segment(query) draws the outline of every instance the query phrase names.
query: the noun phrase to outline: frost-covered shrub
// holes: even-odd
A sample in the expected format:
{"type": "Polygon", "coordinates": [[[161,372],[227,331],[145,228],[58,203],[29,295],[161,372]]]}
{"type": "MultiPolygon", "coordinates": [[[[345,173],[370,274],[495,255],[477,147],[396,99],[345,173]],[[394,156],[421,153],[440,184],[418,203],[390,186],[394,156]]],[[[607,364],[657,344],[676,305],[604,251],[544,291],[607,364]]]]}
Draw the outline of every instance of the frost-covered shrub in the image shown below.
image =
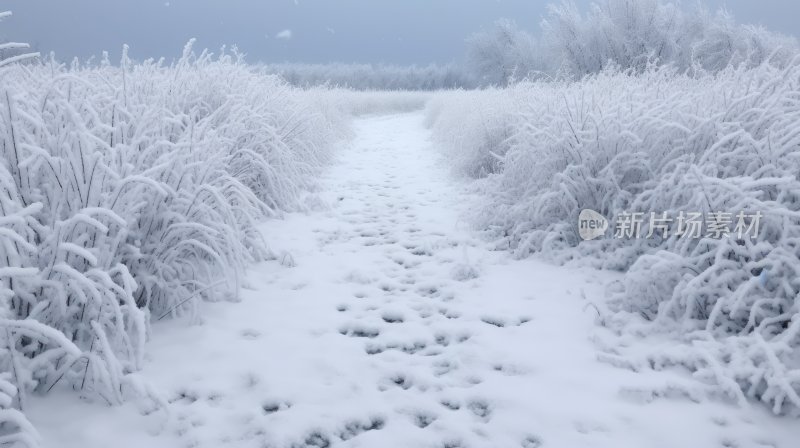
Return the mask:
{"type": "Polygon", "coordinates": [[[458,174],[473,178],[481,178],[501,170],[503,157],[508,149],[515,118],[514,114],[516,98],[514,90],[491,89],[467,93],[462,91],[438,93],[426,105],[426,124],[434,129],[434,137],[446,151],[451,165],[458,174]]]}
{"type": "Polygon", "coordinates": [[[551,70],[550,65],[554,60],[545,48],[541,46],[533,36],[517,27],[515,23],[505,18],[496,22],[491,29],[479,32],[470,37],[467,42],[467,66],[479,85],[505,86],[514,80],[529,77],[536,77],[538,73],[546,73],[551,70]]]}
{"type": "MultiPolygon", "coordinates": [[[[616,297],[615,307],[695,339],[702,339],[705,364],[698,366],[701,376],[725,385],[738,384],[740,395],[765,401],[778,413],[797,413],[800,409],[800,332],[800,192],[800,58],[796,62],[729,67],[713,75],[686,75],[673,68],[652,67],[643,72],[607,70],[578,82],[520,83],[506,90],[440,95],[432,102],[430,116],[435,135],[451,156],[462,151],[465,162],[456,158],[459,166],[482,166],[491,150],[478,150],[463,143],[465,134],[475,141],[493,140],[496,115],[482,116],[487,106],[502,110],[508,132],[505,152],[497,154],[499,169],[477,183],[487,196],[475,217],[477,224],[498,239],[498,247],[509,247],[518,257],[537,253],[562,262],[577,258],[602,267],[627,271],[623,292],[616,297]],[[681,213],[700,212],[705,223],[715,212],[762,214],[757,238],[686,238],[673,234],[640,239],[614,238],[612,231],[598,241],[583,242],[578,235],[578,213],[592,208],[608,218],[618,217],[624,212],[665,213],[674,218],[681,213]]],[[[650,230],[646,221],[641,229],[644,237],[650,230]]]]}
{"type": "Polygon", "coordinates": [[[54,61],[0,66],[0,346],[0,437],[29,433],[12,408],[21,411],[26,393],[66,385],[113,404],[135,395],[159,401],[134,374],[141,368],[150,319],[195,312],[198,301],[233,299],[238,295],[239,281],[247,264],[271,256],[257,225],[260,220],[297,208],[322,166],[328,161],[330,145],[344,133],[304,94],[275,76],[265,75],[245,65],[236,52],[213,57],[209,52],[194,53],[189,43],[181,59],[169,66],[160,61],[131,62],[125,49],[120,66],[114,66],[104,57],[98,66],[62,65],[54,61]]]}
{"type": "Polygon", "coordinates": [[[689,9],[672,0],[601,0],[590,4],[588,10],[582,13],[573,2],[565,1],[549,5],[549,12],[541,23],[541,34],[536,36],[516,28],[511,22],[501,21],[491,30],[477,33],[468,42],[469,69],[481,85],[506,85],[509,80],[540,79],[544,77],[577,79],[615,67],[640,73],[655,65],[669,65],[681,72],[700,73],[721,71],[732,65],[757,66],[770,59],[773,64],[789,64],[799,47],[796,39],[758,27],[738,24],[724,9],[714,14],[699,5],[689,9]]]}

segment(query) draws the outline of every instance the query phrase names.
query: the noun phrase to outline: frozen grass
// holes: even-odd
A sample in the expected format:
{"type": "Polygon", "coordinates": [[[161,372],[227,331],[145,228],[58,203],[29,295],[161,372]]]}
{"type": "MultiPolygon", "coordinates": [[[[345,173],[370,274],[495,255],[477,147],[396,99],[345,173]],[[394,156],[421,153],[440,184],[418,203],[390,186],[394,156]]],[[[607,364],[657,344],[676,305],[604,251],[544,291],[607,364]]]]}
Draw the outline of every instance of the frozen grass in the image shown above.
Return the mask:
{"type": "Polygon", "coordinates": [[[64,384],[113,404],[135,394],[159,401],[134,375],[142,364],[150,320],[194,312],[198,300],[236,300],[242,271],[249,263],[272,256],[256,225],[260,220],[296,208],[329,157],[330,144],[348,132],[342,120],[334,122],[302,92],[290,87],[278,78],[257,73],[242,62],[237,54],[195,54],[188,44],[180,60],[169,66],[157,60],[134,64],[125,55],[118,67],[104,60],[97,66],[64,66],[52,61],[0,67],[0,240],[0,372],[0,437],[14,437],[8,425],[25,426],[15,410],[23,410],[27,391],[45,392],[64,384]]]}
{"type": "Polygon", "coordinates": [[[472,178],[482,178],[500,171],[503,157],[510,147],[509,137],[514,130],[515,111],[519,110],[530,97],[518,95],[525,91],[514,89],[493,89],[473,91],[454,91],[437,93],[426,105],[426,125],[433,128],[434,136],[440,143],[454,169],[458,174],[472,178]]]}
{"type": "Polygon", "coordinates": [[[505,90],[439,94],[429,105],[429,125],[460,173],[481,179],[475,184],[487,194],[475,217],[476,223],[521,258],[537,252],[562,263],[575,259],[628,273],[612,304],[614,311],[629,314],[625,321],[675,332],[693,343],[693,355],[671,362],[689,365],[703,379],[718,384],[732,397],[743,402],[750,398],[762,400],[778,414],[800,413],[800,313],[798,273],[800,253],[800,61],[789,64],[764,64],[755,68],[729,68],[713,75],[685,76],[670,68],[650,69],[640,74],[607,70],[578,82],[522,83],[505,90]],[[611,234],[598,241],[582,243],[577,232],[578,213],[587,207],[612,218],[623,212],[702,212],[705,222],[713,211],[763,213],[758,238],[689,238],[614,239],[611,234]]]}

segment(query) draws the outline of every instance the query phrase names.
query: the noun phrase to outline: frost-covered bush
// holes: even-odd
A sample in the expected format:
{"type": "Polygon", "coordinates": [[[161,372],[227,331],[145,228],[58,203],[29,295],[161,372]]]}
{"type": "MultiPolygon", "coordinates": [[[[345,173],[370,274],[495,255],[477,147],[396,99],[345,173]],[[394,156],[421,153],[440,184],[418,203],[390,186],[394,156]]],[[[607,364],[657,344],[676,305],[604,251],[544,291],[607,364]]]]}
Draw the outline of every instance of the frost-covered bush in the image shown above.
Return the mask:
{"type": "Polygon", "coordinates": [[[426,105],[426,124],[434,130],[434,135],[446,152],[450,163],[457,173],[474,178],[481,178],[501,170],[503,158],[509,147],[509,139],[514,128],[516,104],[519,100],[514,89],[489,89],[469,92],[459,91],[437,93],[426,105]]]}
{"type": "Polygon", "coordinates": [[[699,4],[689,9],[669,0],[600,0],[591,4],[586,12],[581,12],[573,2],[565,1],[549,5],[549,12],[541,23],[541,33],[537,37],[517,28],[509,21],[500,21],[492,30],[476,33],[468,43],[469,69],[482,85],[506,85],[509,80],[536,79],[545,77],[578,79],[614,67],[641,73],[653,65],[669,65],[681,72],[716,72],[733,65],[757,66],[769,59],[774,64],[789,64],[799,47],[795,39],[754,26],[737,24],[729,13],[723,10],[713,14],[699,4]]]}
{"type": "Polygon", "coordinates": [[[705,364],[698,365],[701,377],[711,379],[742,396],[764,400],[778,413],[800,413],[800,281],[800,62],[765,63],[757,67],[731,66],[715,74],[687,75],[671,67],[621,72],[609,69],[578,82],[521,83],[503,91],[440,94],[432,101],[429,118],[437,140],[452,154],[462,153],[457,166],[482,167],[493,157],[497,161],[491,174],[477,183],[486,193],[486,200],[475,217],[477,224],[520,257],[535,253],[563,262],[577,257],[602,267],[627,271],[623,292],[616,297],[615,308],[703,343],[694,345],[704,354],[705,364]],[[704,222],[717,219],[713,212],[762,214],[757,237],[691,238],[655,233],[650,239],[648,221],[642,225],[642,238],[614,238],[613,229],[598,241],[583,242],[578,235],[578,213],[583,209],[592,209],[611,219],[626,212],[665,213],[674,218],[681,213],[701,212],[704,222]],[[504,138],[496,138],[498,116],[506,123],[504,138]],[[496,142],[490,145],[466,142],[465,135],[475,142],[496,142]]]}
{"type": "Polygon", "coordinates": [[[532,35],[518,28],[513,21],[503,19],[496,22],[492,28],[476,33],[467,40],[467,66],[479,85],[486,85],[505,86],[514,80],[529,77],[536,77],[538,73],[546,73],[551,71],[553,59],[548,51],[540,45],[532,35]]]}
{"type": "Polygon", "coordinates": [[[236,52],[213,57],[209,52],[193,53],[190,42],[179,61],[167,66],[163,61],[132,62],[125,51],[118,67],[104,58],[98,66],[62,65],[54,61],[0,66],[0,314],[0,442],[11,434],[9,424],[27,434],[27,427],[16,412],[23,407],[25,394],[66,385],[115,405],[132,394],[159,401],[134,374],[141,367],[150,319],[195,312],[198,301],[236,299],[244,267],[271,254],[256,224],[263,219],[297,207],[329,156],[330,144],[345,132],[306,96],[275,76],[265,75],[245,65],[236,52]]]}

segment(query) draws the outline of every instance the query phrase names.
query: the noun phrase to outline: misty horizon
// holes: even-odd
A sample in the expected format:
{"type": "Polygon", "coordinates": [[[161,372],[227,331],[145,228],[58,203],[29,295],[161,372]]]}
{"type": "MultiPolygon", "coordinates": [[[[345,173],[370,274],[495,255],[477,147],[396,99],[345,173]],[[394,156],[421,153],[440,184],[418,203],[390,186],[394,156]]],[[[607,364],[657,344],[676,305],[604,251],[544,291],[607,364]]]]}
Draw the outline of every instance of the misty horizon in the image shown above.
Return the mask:
{"type": "MultiPolygon", "coordinates": [[[[81,0],[66,2],[51,0],[7,0],[1,9],[14,11],[14,16],[4,21],[0,39],[28,42],[45,55],[53,51],[59,60],[88,59],[108,51],[113,61],[117,59],[124,43],[130,46],[130,56],[138,60],[163,57],[169,59],[179,56],[184,44],[191,39],[197,39],[196,47],[216,51],[223,46],[237,46],[249,62],[322,64],[329,63],[378,63],[396,65],[418,65],[456,63],[462,62],[465,54],[465,40],[472,34],[492,26],[495,21],[504,18],[514,20],[520,28],[538,34],[540,22],[547,13],[547,2],[529,2],[521,0],[471,1],[444,0],[432,2],[422,0],[383,2],[356,0],[329,2],[317,0],[282,0],[262,3],[248,0],[146,0],[138,2],[123,1],[81,0]]],[[[712,0],[700,3],[712,11],[725,7],[741,23],[760,25],[777,32],[797,36],[797,25],[793,19],[800,11],[800,4],[786,0],[772,0],[758,4],[744,0],[712,0]]],[[[576,5],[585,12],[592,0],[577,0],[576,5]]],[[[693,6],[694,2],[684,2],[684,6],[693,6]]]]}

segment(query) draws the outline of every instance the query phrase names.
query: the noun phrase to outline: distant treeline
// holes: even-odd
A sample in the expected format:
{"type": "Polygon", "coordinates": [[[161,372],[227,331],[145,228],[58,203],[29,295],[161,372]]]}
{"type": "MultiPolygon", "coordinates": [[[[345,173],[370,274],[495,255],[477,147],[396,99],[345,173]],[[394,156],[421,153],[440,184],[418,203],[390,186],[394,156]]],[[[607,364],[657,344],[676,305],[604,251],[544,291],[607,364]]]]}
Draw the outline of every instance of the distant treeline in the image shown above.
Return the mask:
{"type": "Polygon", "coordinates": [[[460,66],[452,64],[444,65],[406,66],[379,64],[306,64],[284,63],[264,65],[263,68],[266,72],[279,75],[292,85],[300,87],[327,85],[334,87],[345,87],[357,90],[422,90],[426,91],[473,87],[474,83],[471,76],[460,66]]]}

